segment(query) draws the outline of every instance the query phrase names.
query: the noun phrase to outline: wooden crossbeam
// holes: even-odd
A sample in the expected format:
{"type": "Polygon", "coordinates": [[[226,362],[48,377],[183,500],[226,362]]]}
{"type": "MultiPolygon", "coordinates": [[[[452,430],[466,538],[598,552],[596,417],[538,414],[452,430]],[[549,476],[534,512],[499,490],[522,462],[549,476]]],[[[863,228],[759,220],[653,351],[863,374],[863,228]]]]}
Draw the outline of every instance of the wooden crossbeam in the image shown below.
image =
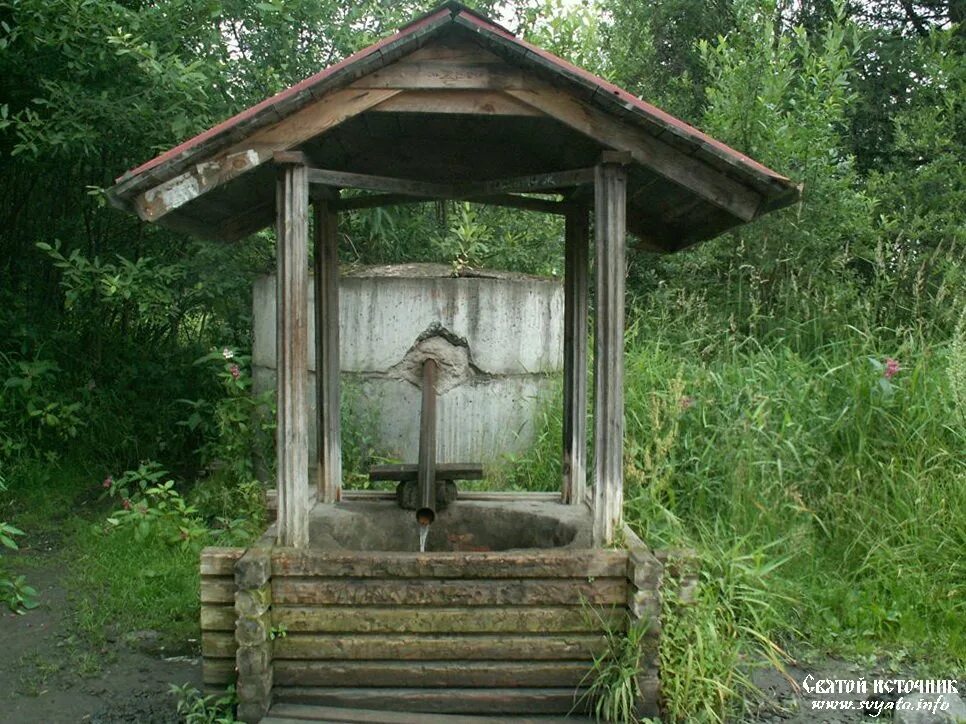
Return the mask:
{"type": "Polygon", "coordinates": [[[466,199],[492,197],[506,201],[504,194],[543,192],[592,183],[594,179],[594,168],[586,168],[536,174],[502,179],[448,184],[324,169],[310,168],[308,172],[309,183],[341,188],[353,188],[395,195],[441,199],[466,199]]]}
{"type": "MultiPolygon", "coordinates": [[[[479,463],[436,463],[436,478],[442,480],[478,480],[483,479],[484,475],[483,465],[479,463]]],[[[369,476],[371,481],[411,481],[417,479],[418,466],[414,464],[385,464],[371,466],[369,476]]]]}
{"type": "MultiPolygon", "coordinates": [[[[565,201],[559,201],[509,194],[495,194],[486,196],[474,196],[456,200],[464,200],[480,204],[507,207],[558,215],[567,215],[575,206],[565,201]]],[[[428,202],[436,200],[432,197],[416,196],[394,193],[376,194],[347,198],[332,206],[339,211],[348,211],[405,204],[428,202]]]]}

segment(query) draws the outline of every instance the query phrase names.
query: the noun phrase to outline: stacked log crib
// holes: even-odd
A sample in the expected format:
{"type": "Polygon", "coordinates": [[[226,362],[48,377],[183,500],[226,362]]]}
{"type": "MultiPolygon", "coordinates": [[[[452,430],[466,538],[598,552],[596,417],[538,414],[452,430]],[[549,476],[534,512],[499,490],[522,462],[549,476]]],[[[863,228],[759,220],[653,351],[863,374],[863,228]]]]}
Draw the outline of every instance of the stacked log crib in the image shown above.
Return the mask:
{"type": "MultiPolygon", "coordinates": [[[[623,631],[634,618],[653,617],[653,642],[659,630],[657,619],[661,563],[643,547],[617,550],[585,549],[426,553],[302,550],[257,545],[250,549],[208,548],[202,554],[202,612],[204,680],[212,689],[237,684],[242,721],[258,721],[273,703],[311,704],[320,706],[454,714],[563,714],[588,710],[594,658],[606,650],[606,631],[623,631]]],[[[643,653],[641,713],[657,710],[656,645],[643,653]]]]}

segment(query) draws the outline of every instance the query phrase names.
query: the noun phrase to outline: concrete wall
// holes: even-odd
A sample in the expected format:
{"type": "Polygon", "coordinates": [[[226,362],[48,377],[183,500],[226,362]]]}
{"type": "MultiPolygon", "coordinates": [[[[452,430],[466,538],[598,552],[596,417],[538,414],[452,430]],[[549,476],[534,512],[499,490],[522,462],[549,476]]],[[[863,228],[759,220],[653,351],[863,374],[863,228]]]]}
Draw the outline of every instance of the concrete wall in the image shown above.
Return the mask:
{"type": "MultiPolygon", "coordinates": [[[[342,277],[340,315],[342,380],[358,394],[348,394],[353,416],[368,425],[367,437],[377,452],[406,462],[415,462],[418,446],[420,391],[400,369],[421,335],[437,324],[466,342],[470,365],[454,386],[441,394],[438,403],[439,462],[481,461],[492,465],[508,453],[522,452],[532,441],[534,417],[562,368],[563,290],[559,281],[521,275],[499,274],[485,277],[453,278],[445,265],[409,265],[371,268],[342,277]]],[[[268,274],[254,284],[254,339],[253,360],[256,392],[274,386],[275,352],[275,277],[268,274]]],[[[314,315],[310,315],[310,409],[315,410],[314,379],[314,315]]],[[[310,415],[312,445],[314,449],[314,415],[310,415]]],[[[310,282],[310,300],[315,296],[310,282]]]]}

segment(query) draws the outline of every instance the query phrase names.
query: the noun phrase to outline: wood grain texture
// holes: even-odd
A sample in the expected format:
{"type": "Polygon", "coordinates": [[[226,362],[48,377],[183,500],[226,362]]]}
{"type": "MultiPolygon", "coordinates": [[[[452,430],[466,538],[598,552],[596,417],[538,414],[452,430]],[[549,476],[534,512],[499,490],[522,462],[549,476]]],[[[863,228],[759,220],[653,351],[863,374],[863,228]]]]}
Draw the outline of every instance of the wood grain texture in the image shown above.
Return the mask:
{"type": "MultiPolygon", "coordinates": [[[[275,641],[275,659],[346,660],[362,659],[413,660],[565,660],[587,661],[605,649],[606,641],[600,633],[546,635],[468,634],[343,634],[331,635],[291,633],[275,641]]],[[[228,645],[219,639],[211,638],[211,654],[219,654],[228,645]]]]}
{"type": "Polygon", "coordinates": [[[507,607],[479,607],[469,611],[465,608],[450,607],[442,608],[394,606],[390,607],[336,606],[302,607],[275,605],[272,611],[272,626],[283,626],[290,632],[347,633],[571,633],[598,632],[605,626],[622,627],[626,621],[626,612],[623,606],[601,612],[599,616],[579,606],[507,607]]]}
{"type": "Polygon", "coordinates": [[[234,632],[236,619],[236,614],[233,605],[209,605],[201,607],[200,616],[201,627],[202,631],[223,631],[234,632]]]}
{"type": "Polygon", "coordinates": [[[506,89],[509,95],[559,120],[570,127],[611,148],[630,153],[635,162],[640,163],[744,221],[754,219],[761,203],[760,195],[705,163],[689,156],[645,131],[624,123],[605,112],[592,107],[566,92],[530,78],[529,87],[520,89],[506,89]]]}
{"type": "Polygon", "coordinates": [[[514,689],[385,688],[288,687],[278,686],[274,692],[276,701],[353,708],[385,709],[393,712],[414,711],[433,713],[473,713],[485,712],[492,715],[528,713],[541,714],[562,714],[584,710],[580,703],[585,690],[570,687],[533,689],[525,688],[514,689]]]}
{"type": "Polygon", "coordinates": [[[588,325],[589,222],[587,209],[573,210],[565,218],[565,275],[564,284],[565,304],[564,327],[564,406],[563,429],[562,502],[574,505],[584,504],[586,490],[586,452],[588,325]]]}
{"type": "Polygon", "coordinates": [[[306,395],[308,368],[308,182],[306,167],[299,165],[281,166],[277,183],[277,353],[277,428],[276,437],[278,496],[278,544],[292,547],[305,547],[308,543],[309,492],[308,487],[308,432],[306,395]]]}
{"type": "Polygon", "coordinates": [[[395,95],[399,91],[389,90],[362,91],[346,89],[334,92],[278,122],[259,131],[166,181],[137,195],[133,201],[134,208],[143,220],[154,221],[235,178],[254,169],[271,160],[275,152],[289,150],[395,95]]]}
{"type": "Polygon", "coordinates": [[[627,598],[627,580],[623,578],[598,578],[590,582],[584,579],[508,579],[486,580],[430,579],[369,579],[276,577],[272,583],[274,604],[356,605],[439,605],[462,606],[537,605],[622,604],[627,598]]]}
{"type": "Polygon", "coordinates": [[[200,599],[202,604],[218,603],[223,604],[234,603],[235,581],[233,576],[202,576],[200,583],[200,599]]]}
{"type": "Polygon", "coordinates": [[[512,97],[500,92],[475,90],[408,90],[400,93],[372,108],[371,112],[388,112],[448,114],[496,116],[542,116],[542,113],[512,97]]]}
{"type": "Polygon", "coordinates": [[[576,686],[589,677],[592,662],[556,662],[534,661],[501,662],[459,661],[454,660],[442,662],[414,661],[399,662],[381,661],[333,661],[327,662],[305,661],[275,661],[274,666],[275,685],[318,686],[424,687],[430,681],[434,687],[504,687],[508,688],[558,686],[576,686]]]}
{"type": "Polygon", "coordinates": [[[613,163],[598,165],[595,186],[596,306],[595,332],[594,531],[594,545],[607,546],[613,542],[622,520],[623,490],[623,438],[624,430],[623,387],[625,256],[626,214],[626,172],[623,166],[613,163]]]}
{"type": "Polygon", "coordinates": [[[273,575],[278,576],[347,576],[365,578],[451,578],[464,579],[497,578],[579,578],[620,577],[626,575],[627,552],[623,550],[568,550],[521,553],[503,552],[394,553],[390,552],[332,552],[307,550],[275,550],[272,557],[273,575]]]}
{"type": "Polygon", "coordinates": [[[208,575],[221,576],[233,576],[235,563],[245,552],[245,548],[231,547],[206,547],[201,551],[200,560],[200,571],[202,576],[208,575]]]}
{"type": "Polygon", "coordinates": [[[319,501],[332,504],[340,499],[342,482],[341,423],[340,408],[340,351],[338,214],[330,207],[331,201],[337,201],[338,192],[329,193],[334,199],[317,198],[313,204],[314,224],[315,334],[317,372],[316,377],[316,436],[317,440],[316,483],[319,501]]]}

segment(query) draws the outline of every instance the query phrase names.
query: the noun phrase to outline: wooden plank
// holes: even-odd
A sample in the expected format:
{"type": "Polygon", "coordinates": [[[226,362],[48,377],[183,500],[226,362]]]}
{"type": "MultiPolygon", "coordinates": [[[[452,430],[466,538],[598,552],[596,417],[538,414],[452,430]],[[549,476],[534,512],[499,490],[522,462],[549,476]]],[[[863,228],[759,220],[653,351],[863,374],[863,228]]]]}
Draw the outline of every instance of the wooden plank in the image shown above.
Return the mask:
{"type": "Polygon", "coordinates": [[[448,90],[408,90],[398,94],[371,109],[372,113],[381,112],[450,114],[493,116],[523,116],[540,117],[545,114],[501,92],[485,91],[448,90]]]}
{"type": "Polygon", "coordinates": [[[517,68],[505,64],[483,63],[456,63],[448,61],[400,61],[369,74],[355,81],[349,88],[364,90],[375,89],[414,90],[437,89],[462,90],[492,90],[519,89],[527,87],[527,74],[517,68]]]}
{"type": "Polygon", "coordinates": [[[349,576],[367,578],[446,578],[470,579],[491,578],[576,578],[617,577],[626,575],[627,552],[622,550],[566,550],[530,552],[454,552],[432,553],[372,552],[342,552],[305,549],[297,551],[275,550],[272,558],[274,576],[349,576]]]}
{"type": "Polygon", "coordinates": [[[588,357],[588,322],[589,222],[587,209],[582,209],[568,214],[565,221],[565,278],[564,282],[565,302],[564,337],[564,395],[562,489],[562,502],[573,505],[583,505],[586,492],[587,361],[588,357]]]}
{"type": "MultiPolygon", "coordinates": [[[[474,203],[513,208],[536,212],[563,215],[567,214],[572,208],[570,204],[563,202],[511,194],[493,194],[484,196],[468,196],[464,200],[474,203]]],[[[337,208],[341,211],[348,211],[397,205],[433,201],[433,197],[419,196],[397,194],[380,194],[352,197],[339,202],[337,208]]]]}
{"type": "Polygon", "coordinates": [[[307,172],[310,183],[342,188],[349,188],[429,198],[469,199],[511,193],[534,193],[554,190],[592,182],[594,177],[594,170],[585,168],[551,172],[477,182],[447,184],[376,175],[355,173],[326,169],[312,168],[307,172]]]}
{"type": "Polygon", "coordinates": [[[608,114],[580,101],[571,95],[544,83],[531,79],[530,88],[507,90],[508,94],[559,120],[563,123],[613,149],[629,152],[634,160],[743,220],[748,221],[756,217],[761,201],[759,194],[703,162],[685,154],[643,130],[622,122],[608,114]]]}
{"type": "Polygon", "coordinates": [[[589,677],[592,661],[564,662],[529,661],[507,662],[451,661],[441,662],[411,661],[401,662],[379,661],[278,661],[274,662],[274,683],[281,686],[324,686],[425,687],[429,681],[433,687],[516,687],[576,686],[589,677]]]}
{"type": "Polygon", "coordinates": [[[603,612],[593,612],[580,606],[510,607],[476,607],[472,611],[457,607],[439,608],[394,606],[390,607],[334,606],[300,607],[276,605],[272,611],[273,625],[283,626],[290,632],[346,633],[574,633],[601,631],[604,626],[620,627],[625,624],[626,612],[623,607],[603,612]]]}
{"type": "Polygon", "coordinates": [[[623,488],[623,441],[624,425],[623,393],[624,315],[626,208],[626,170],[618,163],[603,163],[598,166],[595,187],[596,305],[595,349],[594,514],[594,543],[600,546],[611,545],[622,522],[623,488]]]}
{"type": "MultiPolygon", "coordinates": [[[[299,724],[306,721],[323,722],[339,722],[343,724],[425,724],[426,718],[424,713],[335,707],[278,702],[272,706],[268,717],[262,719],[261,724],[299,724]]],[[[437,713],[432,718],[433,724],[494,724],[498,722],[502,724],[596,724],[596,720],[582,717],[563,717],[541,716],[537,718],[514,716],[510,718],[503,716],[497,717],[469,715],[445,715],[437,713]]]]}
{"type": "Polygon", "coordinates": [[[235,628],[236,614],[233,605],[207,605],[201,607],[200,614],[201,631],[227,631],[234,632],[235,628]]]}
{"type": "Polygon", "coordinates": [[[201,575],[229,576],[233,575],[235,562],[243,555],[246,549],[237,547],[206,547],[201,551],[200,560],[200,569],[201,575]]]}
{"type": "Polygon", "coordinates": [[[236,663],[234,658],[216,659],[205,658],[202,663],[202,679],[204,684],[213,685],[222,685],[233,684],[237,678],[236,663]]]}
{"type": "MultiPolygon", "coordinates": [[[[559,492],[533,491],[475,491],[469,490],[459,492],[459,499],[465,501],[524,501],[559,502],[560,496],[559,492]]],[[[379,500],[396,500],[396,495],[394,491],[376,490],[367,489],[363,490],[355,490],[349,489],[342,491],[342,500],[370,501],[379,500]]]]}
{"type": "Polygon", "coordinates": [[[207,576],[202,576],[200,583],[200,599],[202,604],[215,603],[234,603],[235,583],[233,576],[226,577],[224,576],[215,577],[207,576]]]}
{"type": "Polygon", "coordinates": [[[277,428],[276,435],[278,510],[277,520],[279,545],[302,548],[308,544],[308,432],[306,394],[308,371],[308,183],[306,166],[285,164],[280,170],[277,185],[277,325],[276,329],[277,351],[277,428]]]}
{"type": "MultiPolygon", "coordinates": [[[[606,641],[601,634],[513,635],[460,634],[454,635],[415,634],[327,635],[289,633],[275,641],[275,660],[289,659],[334,660],[372,659],[405,660],[585,660],[602,652],[606,647],[606,641]]],[[[213,651],[221,650],[213,643],[213,651]]]]}
{"type": "Polygon", "coordinates": [[[206,658],[234,658],[238,645],[233,633],[209,631],[205,631],[202,635],[202,656],[206,658]]]}
{"type": "Polygon", "coordinates": [[[586,690],[570,688],[517,689],[501,688],[486,689],[402,688],[384,688],[290,687],[276,686],[273,693],[276,701],[290,703],[309,703],[324,706],[354,708],[385,709],[398,712],[415,711],[430,713],[465,713],[516,714],[520,713],[567,714],[573,711],[583,711],[586,707],[581,702],[586,690]]]}
{"type": "MultiPolygon", "coordinates": [[[[479,480],[484,478],[484,472],[482,463],[442,463],[436,465],[436,478],[442,480],[479,480]]],[[[384,464],[370,466],[369,479],[375,481],[409,481],[417,479],[418,466],[414,464],[384,464]]]]}
{"type": "Polygon", "coordinates": [[[144,221],[154,221],[238,176],[271,161],[275,152],[291,149],[395,95],[399,91],[387,90],[362,91],[349,89],[333,92],[275,124],[257,131],[252,135],[188,169],[182,173],[139,194],[133,199],[133,207],[144,221]]]}
{"type": "Polygon", "coordinates": [[[314,203],[314,244],[315,314],[316,390],[316,439],[317,443],[316,484],[318,499],[326,504],[339,500],[341,494],[342,476],[340,393],[339,259],[338,252],[338,214],[330,208],[328,199],[317,198],[314,203]]]}
{"type": "Polygon", "coordinates": [[[627,578],[567,579],[508,579],[486,580],[430,579],[365,579],[276,577],[272,582],[274,604],[399,605],[450,605],[455,606],[538,605],[622,604],[627,598],[627,578]]]}

